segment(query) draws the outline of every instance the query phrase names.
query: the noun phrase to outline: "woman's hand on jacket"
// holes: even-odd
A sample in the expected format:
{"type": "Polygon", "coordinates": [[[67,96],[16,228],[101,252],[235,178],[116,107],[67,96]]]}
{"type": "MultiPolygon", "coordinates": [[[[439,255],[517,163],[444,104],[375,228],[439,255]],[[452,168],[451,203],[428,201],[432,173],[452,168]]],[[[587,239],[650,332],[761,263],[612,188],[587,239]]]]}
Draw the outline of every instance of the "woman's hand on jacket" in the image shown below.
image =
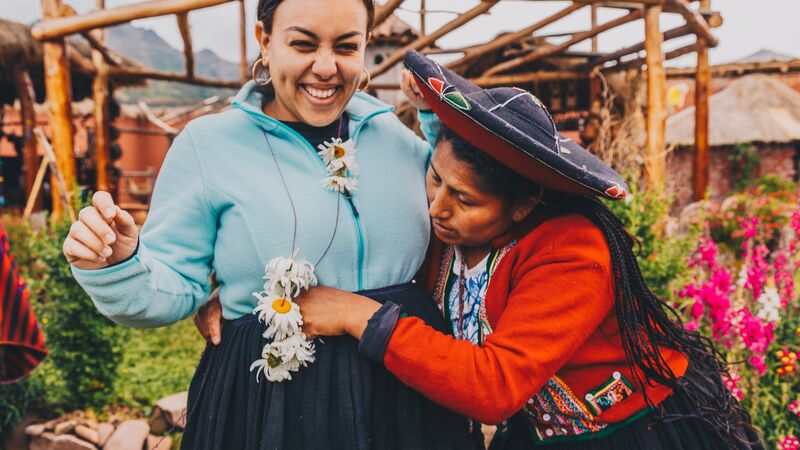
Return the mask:
{"type": "Polygon", "coordinates": [[[430,111],[431,109],[422,95],[420,90],[412,74],[409,70],[403,70],[401,84],[401,89],[407,98],[417,109],[425,111],[430,111]]]}
{"type": "Polygon", "coordinates": [[[214,345],[218,345],[221,341],[221,332],[223,325],[222,309],[219,296],[219,288],[216,288],[209,296],[208,300],[198,309],[193,318],[195,326],[203,337],[214,345]]]}
{"type": "Polygon", "coordinates": [[[318,336],[333,336],[349,334],[359,340],[369,320],[379,308],[381,304],[369,298],[353,293],[323,286],[315,286],[295,300],[300,307],[300,311],[303,317],[303,330],[306,335],[311,338],[318,336]]]}
{"type": "Polygon", "coordinates": [[[110,194],[104,191],[98,191],[93,195],[92,205],[84,208],[79,212],[78,218],[71,227],[62,249],[67,261],[78,269],[87,270],[100,269],[127,259],[133,255],[137,247],[139,232],[132,216],[115,204],[110,194]]]}

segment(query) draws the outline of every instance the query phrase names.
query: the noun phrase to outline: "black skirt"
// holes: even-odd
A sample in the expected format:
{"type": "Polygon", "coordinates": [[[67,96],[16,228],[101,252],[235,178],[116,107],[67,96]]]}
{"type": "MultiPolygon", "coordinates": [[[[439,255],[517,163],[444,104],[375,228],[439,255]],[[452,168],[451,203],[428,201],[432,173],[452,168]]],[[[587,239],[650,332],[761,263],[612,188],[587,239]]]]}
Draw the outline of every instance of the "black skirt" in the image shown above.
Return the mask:
{"type": "MultiPolygon", "coordinates": [[[[187,423],[181,445],[182,449],[324,450],[395,449],[466,450],[483,448],[482,438],[477,430],[470,432],[467,419],[436,405],[403,384],[380,365],[371,362],[358,353],[356,340],[348,336],[326,337],[316,343],[316,361],[292,375],[292,380],[276,383],[266,381],[262,375],[259,382],[249,369],[252,362],[259,358],[266,340],[262,337],[264,326],[251,314],[224,325],[220,346],[206,346],[189,389],[187,423]]],[[[438,330],[444,331],[443,318],[422,288],[409,284],[360,293],[382,303],[390,300],[403,306],[405,313],[419,317],[438,330]]]]}
{"type": "MultiPolygon", "coordinates": [[[[658,412],[654,411],[605,437],[589,440],[560,442],[551,444],[535,444],[530,434],[526,418],[519,414],[511,418],[506,434],[496,434],[488,450],[513,450],[536,449],[567,450],[732,450],[732,447],[704,422],[698,418],[687,418],[664,420],[659,419],[660,415],[670,416],[691,414],[695,408],[685,395],[678,391],[662,402],[663,411],[658,412]]],[[[758,436],[751,430],[743,428],[736,431],[743,440],[751,443],[738,445],[735,450],[764,450],[758,436]]],[[[719,378],[717,385],[708,387],[718,392],[722,389],[727,389],[719,378]]],[[[698,377],[692,364],[684,377],[698,377]]],[[[749,417],[743,420],[749,423],[749,417]]]]}

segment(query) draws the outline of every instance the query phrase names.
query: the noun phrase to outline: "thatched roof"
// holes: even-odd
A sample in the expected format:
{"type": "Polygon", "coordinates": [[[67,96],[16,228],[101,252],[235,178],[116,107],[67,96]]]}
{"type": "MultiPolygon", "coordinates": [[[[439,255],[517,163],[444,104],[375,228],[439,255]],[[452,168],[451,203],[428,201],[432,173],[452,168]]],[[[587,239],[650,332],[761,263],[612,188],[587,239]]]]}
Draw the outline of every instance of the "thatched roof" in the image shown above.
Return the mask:
{"type": "MultiPolygon", "coordinates": [[[[43,102],[45,94],[43,68],[43,48],[40,42],[32,37],[29,26],[0,18],[0,105],[13,103],[17,97],[14,76],[14,69],[21,66],[27,70],[33,82],[37,102],[43,102]]],[[[92,94],[92,74],[73,61],[70,65],[72,84],[73,100],[78,101],[92,94]]],[[[91,48],[87,42],[81,38],[70,38],[68,41],[69,51],[74,52],[86,60],[91,61],[91,48]]],[[[131,79],[115,80],[115,86],[122,86],[143,85],[144,81],[131,79]]],[[[129,59],[122,57],[124,64],[128,67],[139,67],[136,63],[129,59]]]]}
{"type": "MultiPolygon", "coordinates": [[[[775,143],[785,143],[800,140],[800,94],[782,82],[770,76],[757,74],[743,77],[731,83],[728,87],[709,97],[709,142],[711,146],[720,146],[754,142],[775,143]]],[[[695,107],[691,106],[667,118],[666,133],[666,143],[672,145],[689,146],[694,145],[694,123],[695,107]]]]}
{"type": "Polygon", "coordinates": [[[410,43],[419,37],[419,32],[409,24],[394,14],[391,15],[374,29],[371,44],[393,45],[404,46],[410,43]]]}

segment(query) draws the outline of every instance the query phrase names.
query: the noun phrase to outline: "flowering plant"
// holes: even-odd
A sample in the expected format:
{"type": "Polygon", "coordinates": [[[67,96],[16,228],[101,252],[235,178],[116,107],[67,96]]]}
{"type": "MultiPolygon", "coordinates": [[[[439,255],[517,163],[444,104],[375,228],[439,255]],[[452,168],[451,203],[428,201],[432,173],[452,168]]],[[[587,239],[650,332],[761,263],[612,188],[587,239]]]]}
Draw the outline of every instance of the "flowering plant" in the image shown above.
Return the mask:
{"type": "Polygon", "coordinates": [[[718,343],[730,363],[740,363],[722,380],[750,414],[754,422],[763,432],[768,448],[797,448],[795,437],[800,431],[796,393],[800,391],[800,379],[797,374],[797,354],[800,319],[800,303],[795,288],[795,275],[800,267],[800,209],[779,220],[789,225],[776,235],[764,232],[764,225],[756,213],[742,220],[738,234],[742,239],[737,252],[726,252],[711,238],[703,239],[689,258],[690,281],[677,291],[677,305],[686,317],[685,326],[690,329],[698,329],[718,343]],[[778,415],[774,411],[786,411],[778,415]]]}
{"type": "Polygon", "coordinates": [[[792,183],[773,176],[764,176],[756,180],[755,186],[747,189],[728,198],[719,205],[712,205],[709,211],[708,224],[711,237],[716,243],[725,245],[738,252],[746,239],[745,235],[746,231],[741,225],[743,221],[752,218],[757,219],[759,224],[757,240],[765,244],[770,250],[776,248],[782,229],[788,225],[789,218],[798,201],[798,195],[792,183]]]}

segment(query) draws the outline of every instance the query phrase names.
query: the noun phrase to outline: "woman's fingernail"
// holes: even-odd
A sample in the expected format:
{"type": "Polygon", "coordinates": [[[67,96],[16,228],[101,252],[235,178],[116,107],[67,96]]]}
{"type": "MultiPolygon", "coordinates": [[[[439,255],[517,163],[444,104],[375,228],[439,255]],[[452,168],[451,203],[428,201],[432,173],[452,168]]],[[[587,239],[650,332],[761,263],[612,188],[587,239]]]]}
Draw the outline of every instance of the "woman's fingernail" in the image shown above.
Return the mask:
{"type": "Polygon", "coordinates": [[[102,252],[104,256],[105,257],[106,257],[110,256],[113,252],[113,250],[109,247],[105,247],[102,252]]]}
{"type": "Polygon", "coordinates": [[[112,243],[115,239],[115,238],[114,234],[110,233],[107,233],[104,237],[105,242],[108,243],[112,243]]]}
{"type": "Polygon", "coordinates": [[[106,218],[112,218],[116,213],[116,209],[113,207],[108,207],[104,212],[104,216],[105,214],[106,218]]]}
{"type": "Polygon", "coordinates": [[[220,337],[218,336],[213,336],[212,338],[212,342],[214,345],[218,345],[220,341],[220,337]]]}

